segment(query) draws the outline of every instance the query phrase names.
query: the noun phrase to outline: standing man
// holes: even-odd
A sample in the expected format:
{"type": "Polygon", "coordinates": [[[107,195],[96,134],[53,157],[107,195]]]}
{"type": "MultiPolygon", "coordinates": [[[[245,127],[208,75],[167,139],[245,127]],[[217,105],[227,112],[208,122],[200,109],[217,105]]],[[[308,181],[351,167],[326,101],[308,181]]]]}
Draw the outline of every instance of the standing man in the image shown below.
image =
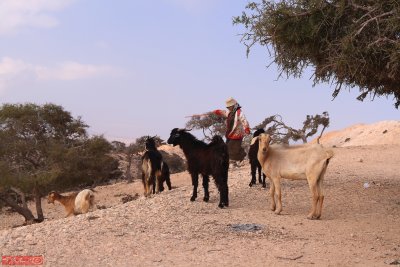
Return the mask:
{"type": "Polygon", "coordinates": [[[225,135],[228,148],[229,160],[242,161],[246,155],[246,153],[242,147],[242,141],[245,135],[250,134],[250,129],[249,124],[242,112],[241,107],[237,101],[231,97],[226,100],[226,106],[228,110],[214,110],[213,113],[219,116],[222,116],[226,118],[226,122],[227,130],[225,135]]]}

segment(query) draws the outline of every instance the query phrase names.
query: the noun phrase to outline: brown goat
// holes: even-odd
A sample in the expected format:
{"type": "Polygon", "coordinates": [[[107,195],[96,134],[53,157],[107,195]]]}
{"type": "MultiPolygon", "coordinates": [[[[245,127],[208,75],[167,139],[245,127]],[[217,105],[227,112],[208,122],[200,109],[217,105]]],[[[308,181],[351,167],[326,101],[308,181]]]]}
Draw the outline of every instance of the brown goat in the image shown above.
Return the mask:
{"type": "Polygon", "coordinates": [[[258,159],[266,176],[271,180],[270,190],[271,200],[271,208],[277,215],[282,211],[281,192],[280,180],[283,178],[297,180],[307,180],[312,194],[312,207],[311,211],[307,217],[309,219],[319,219],[321,216],[324,197],[322,188],[323,180],[329,161],[333,156],[333,151],[325,148],[318,144],[310,145],[286,146],[270,145],[271,137],[267,134],[261,134],[258,136],[259,142],[258,159]],[[277,197],[277,205],[275,202],[275,189],[277,197]]]}
{"type": "Polygon", "coordinates": [[[64,207],[66,211],[66,217],[83,213],[87,213],[94,204],[94,192],[88,189],[84,189],[78,193],[72,193],[71,195],[65,196],[62,195],[57,192],[53,191],[49,193],[48,198],[48,203],[54,203],[56,201],[60,202],[64,207]]]}

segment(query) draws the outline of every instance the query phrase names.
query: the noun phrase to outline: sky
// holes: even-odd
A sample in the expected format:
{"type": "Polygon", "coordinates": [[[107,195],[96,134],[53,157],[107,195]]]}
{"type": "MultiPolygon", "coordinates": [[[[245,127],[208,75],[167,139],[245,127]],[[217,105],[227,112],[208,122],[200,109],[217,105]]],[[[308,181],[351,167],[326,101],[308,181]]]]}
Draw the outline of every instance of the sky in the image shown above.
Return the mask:
{"type": "Polygon", "coordinates": [[[326,110],[330,117],[330,126],[326,131],[338,130],[360,123],[369,124],[384,120],[400,120],[400,111],[394,108],[394,98],[366,98],[363,103],[357,100],[358,89],[344,90],[333,100],[332,95],[335,86],[328,84],[313,85],[311,68],[307,70],[301,78],[278,78],[279,72],[275,64],[267,67],[272,60],[265,47],[254,46],[247,58],[245,46],[240,41],[240,34],[244,32],[243,27],[232,24],[232,17],[242,14],[248,1],[242,0],[163,0],[149,1],[127,0],[0,0],[0,104],[15,103],[58,104],[75,117],[80,116],[85,123],[89,125],[88,132],[92,135],[103,135],[108,139],[129,142],[144,135],[157,135],[166,140],[173,128],[184,127],[189,115],[203,113],[217,109],[224,109],[227,97],[234,97],[240,104],[252,128],[271,115],[280,114],[286,124],[294,128],[300,128],[307,115],[321,114],[326,110]]]}

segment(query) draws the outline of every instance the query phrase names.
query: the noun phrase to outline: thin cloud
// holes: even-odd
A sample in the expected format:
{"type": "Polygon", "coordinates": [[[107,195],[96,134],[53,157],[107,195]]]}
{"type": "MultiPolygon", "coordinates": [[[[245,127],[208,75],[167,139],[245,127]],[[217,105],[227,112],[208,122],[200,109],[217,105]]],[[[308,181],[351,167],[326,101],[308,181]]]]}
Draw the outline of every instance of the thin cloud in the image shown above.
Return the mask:
{"type": "Polygon", "coordinates": [[[21,60],[5,57],[0,60],[0,91],[4,92],[7,87],[15,81],[19,82],[24,80],[35,81],[42,81],[55,80],[68,81],[77,80],[100,77],[104,75],[111,75],[113,76],[118,75],[122,72],[114,67],[103,65],[83,64],[73,61],[61,63],[54,67],[31,64],[21,60]]]}
{"type": "Polygon", "coordinates": [[[24,80],[33,75],[32,69],[33,69],[32,65],[26,63],[20,60],[16,60],[8,57],[4,57],[0,62],[0,94],[5,92],[8,85],[16,82],[24,80]]]}
{"type": "Polygon", "coordinates": [[[83,64],[75,62],[66,62],[58,65],[57,67],[53,68],[39,66],[35,68],[38,80],[76,80],[90,78],[103,75],[108,74],[116,73],[117,71],[113,68],[109,66],[103,65],[99,65],[83,64]]]}
{"type": "Polygon", "coordinates": [[[3,35],[17,32],[20,28],[27,27],[51,28],[58,25],[58,19],[51,13],[64,9],[76,0],[0,0],[0,35],[3,35]]]}

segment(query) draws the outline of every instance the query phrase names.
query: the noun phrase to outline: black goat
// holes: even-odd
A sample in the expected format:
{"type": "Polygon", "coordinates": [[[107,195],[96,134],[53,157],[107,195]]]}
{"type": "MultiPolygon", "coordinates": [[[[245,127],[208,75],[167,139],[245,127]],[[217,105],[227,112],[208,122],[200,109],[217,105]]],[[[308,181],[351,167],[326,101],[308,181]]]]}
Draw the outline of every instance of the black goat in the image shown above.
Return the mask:
{"type": "Polygon", "coordinates": [[[214,179],[220,195],[219,207],[221,208],[229,206],[228,189],[228,177],[229,159],[227,147],[221,136],[214,136],[211,142],[207,144],[199,140],[184,129],[175,128],[171,132],[170,136],[167,142],[175,146],[178,144],[183,151],[187,160],[188,170],[191,175],[193,188],[192,196],[190,200],[194,202],[197,197],[198,175],[201,174],[203,178],[204,197],[203,200],[208,203],[209,199],[209,176],[212,175],[214,179]]]}
{"type": "MultiPolygon", "coordinates": [[[[259,147],[259,140],[252,139],[252,141],[249,149],[248,156],[251,167],[251,176],[252,176],[251,180],[249,184],[250,187],[256,184],[256,174],[258,169],[258,180],[261,185],[262,182],[262,185],[265,189],[266,185],[266,181],[265,183],[266,176],[263,172],[262,174],[262,169],[257,157],[257,155],[259,147]],[[262,175],[262,180],[261,178],[262,175]]],[[[253,135],[253,138],[259,136],[260,134],[265,132],[263,128],[256,130],[253,135]]]]}
{"type": "Polygon", "coordinates": [[[171,191],[171,186],[169,168],[167,164],[163,162],[161,153],[157,150],[154,138],[148,137],[146,140],[145,145],[146,151],[142,157],[142,166],[141,164],[142,172],[142,180],[144,187],[144,195],[147,196],[151,194],[150,187],[152,187],[152,193],[158,193],[163,191],[164,189],[163,183],[166,182],[169,189],[171,191]]]}
{"type": "Polygon", "coordinates": [[[164,182],[166,182],[169,191],[170,190],[172,189],[170,178],[170,172],[168,164],[164,161],[163,160],[161,167],[161,174],[159,186],[160,186],[160,192],[164,191],[164,182]]]}

